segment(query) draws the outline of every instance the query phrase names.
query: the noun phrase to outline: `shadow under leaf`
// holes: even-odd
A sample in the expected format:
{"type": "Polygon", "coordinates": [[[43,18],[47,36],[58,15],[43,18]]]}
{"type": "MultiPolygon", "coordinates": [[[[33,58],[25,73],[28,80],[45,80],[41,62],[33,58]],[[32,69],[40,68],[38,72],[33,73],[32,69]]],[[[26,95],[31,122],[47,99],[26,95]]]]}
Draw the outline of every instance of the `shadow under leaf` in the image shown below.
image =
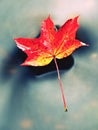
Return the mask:
{"type": "MultiPolygon", "coordinates": [[[[48,72],[55,71],[56,71],[56,69],[54,61],[53,61],[49,64],[45,66],[37,66],[39,67],[31,66],[20,66],[20,65],[26,58],[27,57],[26,54],[19,49],[15,48],[10,55],[10,58],[8,59],[4,59],[4,62],[2,68],[2,76],[4,80],[6,80],[10,78],[16,74],[16,72],[19,76],[20,74],[22,78],[24,74],[25,78],[36,77],[36,76],[44,74],[48,72]],[[20,72],[17,72],[18,71],[20,72]]],[[[74,60],[71,54],[70,56],[66,57],[68,58],[59,59],[61,60],[57,59],[57,62],[60,70],[68,70],[72,67],[74,63],[74,60]]]]}

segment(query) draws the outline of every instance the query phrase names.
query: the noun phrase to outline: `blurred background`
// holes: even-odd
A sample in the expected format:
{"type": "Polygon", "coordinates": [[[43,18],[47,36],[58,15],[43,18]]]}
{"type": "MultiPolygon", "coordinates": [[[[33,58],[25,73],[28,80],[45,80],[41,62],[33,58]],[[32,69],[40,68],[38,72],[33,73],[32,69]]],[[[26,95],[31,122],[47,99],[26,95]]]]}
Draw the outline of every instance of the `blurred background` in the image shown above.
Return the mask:
{"type": "Polygon", "coordinates": [[[8,1],[4,0],[0,0],[0,130],[98,130],[98,16],[98,1],[96,0],[38,0],[10,0],[8,1]],[[41,22],[48,17],[49,14],[56,25],[61,25],[68,19],[79,15],[79,21],[80,27],[77,33],[77,38],[82,41],[90,45],[89,47],[82,47],[77,50],[69,57],[65,59],[58,61],[59,66],[66,99],[67,100],[68,112],[64,112],[63,108],[63,104],[60,91],[56,72],[54,71],[55,69],[53,62],[47,66],[41,68],[31,67],[21,67],[20,64],[25,60],[26,56],[22,51],[17,48],[12,38],[19,37],[35,37],[39,34],[41,22]]]}

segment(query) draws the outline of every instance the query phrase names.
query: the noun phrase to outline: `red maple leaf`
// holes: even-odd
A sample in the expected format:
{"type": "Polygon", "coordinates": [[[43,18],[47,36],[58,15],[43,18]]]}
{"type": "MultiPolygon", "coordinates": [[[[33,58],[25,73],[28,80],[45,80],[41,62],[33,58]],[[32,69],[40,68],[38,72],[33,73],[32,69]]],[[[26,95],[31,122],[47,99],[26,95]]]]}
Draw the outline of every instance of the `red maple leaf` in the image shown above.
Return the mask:
{"type": "Polygon", "coordinates": [[[42,22],[41,29],[41,33],[39,38],[14,38],[15,41],[18,47],[27,54],[27,58],[23,64],[21,65],[39,66],[43,66],[49,64],[54,58],[54,60],[56,67],[58,75],[58,78],[62,95],[62,98],[64,103],[64,107],[65,111],[67,110],[66,103],[64,95],[64,93],[61,80],[60,77],[59,69],[56,60],[56,58],[59,59],[69,56],[74,50],[82,46],[86,46],[86,44],[80,41],[75,38],[77,29],[78,29],[79,25],[77,22],[78,16],[72,19],[66,20],[68,21],[64,23],[59,30],[56,29],[53,22],[49,16],[47,19],[42,22]]]}

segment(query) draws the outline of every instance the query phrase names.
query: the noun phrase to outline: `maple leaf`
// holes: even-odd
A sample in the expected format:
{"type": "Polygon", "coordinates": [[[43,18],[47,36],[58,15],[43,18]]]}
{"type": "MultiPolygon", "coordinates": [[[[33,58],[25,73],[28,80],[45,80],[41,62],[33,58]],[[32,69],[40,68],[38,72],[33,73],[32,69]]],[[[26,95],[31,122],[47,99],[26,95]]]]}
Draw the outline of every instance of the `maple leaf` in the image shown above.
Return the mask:
{"type": "Polygon", "coordinates": [[[88,45],[80,41],[75,38],[76,36],[76,32],[79,26],[78,21],[77,23],[78,16],[72,19],[66,20],[68,21],[64,23],[59,30],[56,29],[53,22],[49,15],[49,17],[42,22],[41,29],[41,33],[39,37],[37,38],[14,38],[15,41],[17,46],[18,47],[27,54],[27,59],[21,65],[39,66],[43,66],[48,64],[54,59],[55,64],[56,66],[58,77],[59,82],[62,95],[62,97],[64,104],[64,108],[66,112],[67,108],[65,99],[64,94],[64,93],[61,80],[60,77],[59,69],[56,60],[56,58],[59,59],[69,56],[74,50],[82,46],[84,46],[88,45]]]}

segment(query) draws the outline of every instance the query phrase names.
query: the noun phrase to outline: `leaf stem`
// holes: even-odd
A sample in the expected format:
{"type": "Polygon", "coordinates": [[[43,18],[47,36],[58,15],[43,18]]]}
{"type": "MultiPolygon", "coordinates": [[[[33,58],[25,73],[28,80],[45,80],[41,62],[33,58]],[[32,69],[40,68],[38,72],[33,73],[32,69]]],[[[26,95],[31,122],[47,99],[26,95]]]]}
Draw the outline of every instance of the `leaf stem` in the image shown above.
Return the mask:
{"type": "Polygon", "coordinates": [[[58,80],[60,87],[61,92],[64,105],[64,111],[67,111],[67,108],[65,99],[63,87],[60,76],[59,68],[55,57],[54,55],[54,61],[55,63],[58,76],[58,80]]]}

